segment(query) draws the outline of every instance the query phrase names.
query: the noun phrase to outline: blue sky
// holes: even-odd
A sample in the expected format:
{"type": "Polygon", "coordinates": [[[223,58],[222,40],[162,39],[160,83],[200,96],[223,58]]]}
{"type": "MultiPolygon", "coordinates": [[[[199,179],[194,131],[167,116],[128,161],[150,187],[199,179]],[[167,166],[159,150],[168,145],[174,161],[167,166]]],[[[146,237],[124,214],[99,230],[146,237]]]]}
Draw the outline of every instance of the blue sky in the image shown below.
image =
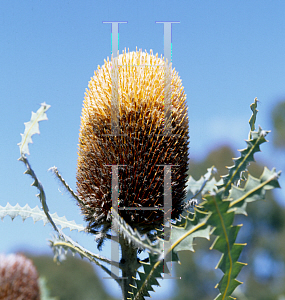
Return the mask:
{"type": "MultiPolygon", "coordinates": [[[[49,120],[40,123],[41,134],[33,137],[34,144],[30,145],[29,161],[45,189],[50,210],[82,224],[83,219],[76,205],[47,170],[56,165],[68,183],[75,189],[77,149],[81,110],[85,90],[98,65],[102,65],[107,57],[111,55],[111,25],[101,23],[105,21],[128,21],[119,27],[120,36],[119,45],[120,54],[125,47],[133,51],[137,47],[163,55],[163,25],[154,23],[158,21],[181,21],[172,26],[172,63],[180,76],[187,95],[190,135],[190,159],[202,159],[211,150],[222,144],[231,145],[235,150],[244,148],[249,129],[250,105],[255,97],[259,98],[257,124],[268,130],[272,129],[270,114],[274,105],[285,98],[285,1],[155,1],[89,1],[0,1],[0,78],[1,140],[0,146],[2,183],[0,205],[8,203],[24,205],[28,202],[31,207],[41,204],[35,196],[36,189],[30,186],[32,180],[24,172],[24,165],[17,160],[20,156],[17,144],[21,141],[20,133],[24,132],[24,122],[30,121],[31,111],[36,112],[42,102],[52,105],[47,112],[49,120]]],[[[0,252],[12,252],[24,249],[38,253],[51,253],[46,240],[52,232],[51,226],[26,220],[24,225],[19,217],[12,221],[7,217],[0,224],[1,245],[0,252]]],[[[257,154],[256,159],[271,168],[276,166],[278,170],[285,166],[285,157],[268,143],[262,146],[262,154],[257,154]]],[[[72,237],[81,242],[92,251],[97,252],[92,237],[71,232],[72,237]]],[[[158,300],[162,290],[169,294],[175,285],[168,282],[158,293],[151,296],[158,300]]],[[[277,196],[284,199],[284,191],[278,190],[277,196]]],[[[119,296],[119,290],[114,288],[115,295],[119,296]]],[[[272,141],[272,132],[267,139],[272,141]]],[[[109,256],[108,247],[105,256],[109,256]]],[[[281,177],[281,184],[285,182],[281,177]]]]}

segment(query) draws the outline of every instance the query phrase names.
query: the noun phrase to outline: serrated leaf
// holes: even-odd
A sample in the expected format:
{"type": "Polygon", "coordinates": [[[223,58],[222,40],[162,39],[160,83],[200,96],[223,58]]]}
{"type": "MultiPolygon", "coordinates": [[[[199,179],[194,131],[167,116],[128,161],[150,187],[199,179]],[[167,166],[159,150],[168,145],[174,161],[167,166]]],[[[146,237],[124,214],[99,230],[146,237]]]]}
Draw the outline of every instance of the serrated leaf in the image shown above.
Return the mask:
{"type": "Polygon", "coordinates": [[[20,162],[21,161],[25,164],[27,169],[24,173],[29,175],[34,179],[34,183],[33,181],[32,186],[38,187],[39,193],[37,196],[40,200],[42,205],[42,208],[46,216],[53,227],[55,231],[59,232],[58,228],[57,227],[53,221],[49,213],[49,210],[46,202],[46,198],[45,193],[43,187],[41,183],[38,179],[35,173],[31,167],[29,163],[27,158],[24,155],[19,158],[20,162]]]}
{"type": "Polygon", "coordinates": [[[212,167],[207,169],[207,173],[200,178],[200,179],[196,181],[192,176],[189,176],[189,179],[187,180],[186,187],[187,198],[197,198],[200,193],[200,199],[202,199],[201,195],[202,196],[208,192],[215,191],[217,191],[217,186],[215,185],[222,184],[222,180],[221,179],[218,183],[213,176],[216,171],[215,167],[213,165],[212,167]]]}
{"type": "Polygon", "coordinates": [[[149,256],[149,263],[143,263],[143,267],[144,271],[142,272],[138,272],[140,279],[136,279],[136,286],[132,286],[132,293],[128,299],[133,300],[145,300],[144,296],[150,297],[149,292],[154,292],[153,285],[160,286],[160,285],[157,280],[157,279],[162,278],[161,274],[164,272],[163,267],[164,267],[163,262],[158,260],[158,256],[159,255],[150,253],[149,256]]]}
{"type": "Polygon", "coordinates": [[[223,180],[223,184],[218,186],[219,189],[224,188],[224,192],[227,197],[232,184],[236,183],[243,179],[242,174],[246,169],[250,162],[254,162],[254,154],[260,151],[259,146],[263,143],[268,141],[264,137],[270,132],[262,130],[260,126],[258,132],[252,132],[250,139],[246,141],[247,145],[247,148],[240,150],[241,156],[234,159],[234,165],[230,167],[227,167],[229,171],[229,175],[222,176],[223,180]]]}
{"type": "Polygon", "coordinates": [[[224,189],[222,189],[215,195],[205,195],[206,202],[202,205],[210,212],[210,216],[207,221],[208,225],[214,227],[213,234],[217,236],[210,249],[215,249],[223,253],[217,267],[223,271],[224,275],[217,286],[221,294],[215,299],[230,299],[233,290],[241,283],[235,279],[245,264],[237,261],[245,244],[239,244],[235,243],[236,238],[241,225],[237,226],[233,226],[234,216],[234,212],[228,212],[230,201],[222,199],[224,193],[224,189]]]}
{"type": "Polygon", "coordinates": [[[170,256],[172,261],[179,261],[178,255],[180,251],[186,250],[190,251],[194,251],[193,246],[193,242],[194,238],[201,237],[209,239],[210,233],[210,226],[207,225],[207,218],[210,216],[206,213],[195,209],[195,214],[189,213],[189,216],[185,217],[181,217],[181,220],[176,220],[176,224],[171,226],[169,242],[171,246],[168,248],[168,252],[164,254],[164,248],[165,244],[164,239],[158,238],[161,255],[149,253],[150,263],[143,263],[144,272],[137,271],[140,278],[136,280],[136,287],[133,287],[133,296],[128,299],[137,300],[143,300],[145,296],[149,296],[149,292],[153,290],[152,285],[159,285],[156,278],[162,278],[161,273],[170,274],[164,261],[170,261],[170,256]]]}
{"type": "Polygon", "coordinates": [[[29,143],[33,143],[32,140],[32,135],[40,133],[39,128],[39,121],[47,120],[47,116],[45,112],[50,108],[50,105],[47,105],[45,102],[41,104],[41,106],[36,113],[32,112],[31,120],[28,122],[24,123],[25,125],[25,129],[24,134],[21,134],[22,138],[22,141],[18,144],[20,148],[20,152],[21,156],[28,154],[29,156],[29,143]]]}
{"type": "Polygon", "coordinates": [[[77,252],[79,254],[81,258],[85,257],[92,262],[96,254],[92,253],[72,240],[70,237],[64,236],[54,236],[53,240],[49,241],[52,248],[54,252],[54,260],[60,262],[65,259],[68,250],[70,250],[74,256],[77,252]]]}
{"type": "Polygon", "coordinates": [[[69,237],[63,234],[61,234],[49,241],[54,253],[54,261],[57,261],[59,263],[66,259],[66,255],[69,249],[71,251],[73,255],[78,254],[79,254],[81,258],[86,258],[91,262],[93,262],[100,267],[112,277],[116,280],[119,285],[121,285],[121,281],[117,278],[117,276],[110,271],[110,270],[100,263],[99,264],[98,260],[108,263],[117,267],[120,267],[118,263],[97,254],[91,252],[80,245],[74,241],[69,237]]]}
{"type": "MultiPolygon", "coordinates": [[[[28,217],[32,218],[34,222],[37,222],[41,220],[43,221],[45,226],[49,221],[45,213],[37,206],[33,208],[32,208],[27,204],[23,207],[22,207],[18,204],[17,203],[14,207],[8,203],[7,204],[4,208],[0,204],[0,217],[2,221],[5,216],[10,216],[13,221],[15,217],[20,216],[24,222],[28,217]]],[[[61,226],[62,229],[67,228],[68,228],[71,230],[84,231],[85,229],[84,225],[76,224],[74,220],[72,221],[68,221],[65,216],[61,217],[58,216],[57,213],[53,213],[55,214],[51,214],[51,216],[54,222],[57,226],[61,226]]]]}
{"type": "Polygon", "coordinates": [[[213,234],[217,236],[210,249],[215,249],[221,252],[222,255],[217,267],[223,271],[224,275],[217,286],[221,293],[214,299],[235,299],[231,297],[231,295],[237,286],[241,284],[236,278],[242,269],[246,264],[238,261],[241,252],[245,244],[241,244],[235,243],[238,233],[242,225],[234,226],[233,227],[234,215],[240,213],[246,214],[246,209],[247,203],[262,199],[263,199],[266,191],[274,188],[279,187],[278,179],[281,172],[277,173],[274,167],[271,171],[265,167],[263,173],[259,179],[249,176],[244,188],[239,188],[233,185],[230,194],[227,198],[224,198],[225,194],[223,188],[219,190],[217,194],[207,195],[205,197],[206,201],[202,204],[204,208],[208,210],[211,214],[207,222],[210,225],[214,227],[213,234]]]}
{"type": "MultiPolygon", "coordinates": [[[[162,278],[161,273],[170,274],[168,270],[164,268],[167,267],[164,261],[179,261],[178,255],[180,251],[186,250],[190,251],[194,251],[193,246],[193,242],[196,237],[210,238],[210,226],[207,225],[208,214],[195,208],[195,213],[188,212],[186,216],[180,216],[180,220],[176,220],[175,224],[171,224],[170,234],[168,242],[170,246],[167,250],[168,252],[164,251],[165,247],[165,240],[158,237],[159,243],[156,244],[161,253],[160,255],[151,252],[149,255],[151,262],[143,264],[144,272],[138,271],[139,279],[136,279],[136,287],[133,287],[132,296],[128,299],[137,300],[143,300],[145,296],[149,296],[149,292],[153,290],[152,285],[158,285],[156,278],[162,278]]],[[[208,169],[208,172],[200,181],[194,188],[191,184],[192,180],[190,178],[188,187],[194,194],[205,189],[205,192],[216,188],[214,184],[217,182],[213,179],[210,183],[210,179],[213,173],[214,167],[208,169]]]]}
{"type": "Polygon", "coordinates": [[[281,173],[282,172],[277,173],[275,167],[270,171],[266,166],[260,178],[255,178],[249,174],[248,179],[246,183],[244,188],[239,188],[233,185],[228,198],[230,201],[229,212],[234,211],[235,214],[242,214],[247,215],[246,211],[247,203],[255,201],[264,199],[266,191],[275,188],[280,188],[279,184],[278,179],[281,173]]]}
{"type": "MultiPolygon", "coordinates": [[[[177,222],[171,226],[170,237],[171,249],[176,255],[180,251],[186,250],[194,252],[193,243],[194,240],[196,237],[210,239],[210,226],[207,225],[207,219],[209,218],[209,214],[199,210],[199,209],[195,208],[195,214],[190,213],[185,217],[181,217],[181,220],[177,222]]],[[[163,245],[163,239],[157,238],[161,241],[161,245],[163,245]]]]}

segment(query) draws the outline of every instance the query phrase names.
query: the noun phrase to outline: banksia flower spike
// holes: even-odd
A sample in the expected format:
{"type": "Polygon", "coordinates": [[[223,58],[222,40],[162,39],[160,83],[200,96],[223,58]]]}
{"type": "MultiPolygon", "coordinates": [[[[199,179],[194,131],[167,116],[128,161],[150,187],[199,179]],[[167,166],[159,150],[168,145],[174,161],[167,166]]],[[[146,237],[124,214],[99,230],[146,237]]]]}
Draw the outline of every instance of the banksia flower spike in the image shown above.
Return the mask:
{"type": "Polygon", "coordinates": [[[164,59],[142,51],[128,52],[124,51],[117,60],[105,61],[104,65],[95,72],[89,83],[85,96],[82,112],[79,140],[77,175],[77,191],[81,201],[80,206],[90,229],[103,225],[103,232],[108,230],[111,226],[110,211],[112,204],[112,170],[110,165],[124,165],[118,168],[119,198],[117,207],[137,207],[137,210],[119,210],[119,214],[130,225],[141,233],[157,228],[161,228],[163,221],[163,210],[139,210],[143,207],[150,207],[159,208],[164,206],[164,169],[162,165],[179,165],[171,168],[171,186],[172,206],[171,219],[177,218],[182,210],[182,205],[185,198],[185,190],[188,165],[188,118],[186,104],[186,96],[180,79],[176,71],[171,69],[171,64],[165,68],[164,59]],[[172,135],[164,135],[164,88],[171,94],[171,115],[172,135]],[[112,97],[118,97],[118,115],[113,115],[111,107],[112,97]],[[119,122],[118,135],[112,135],[111,125],[114,118],[118,118],[119,122]],[[118,67],[117,82],[114,74],[116,63],[118,67]],[[165,70],[169,75],[165,85],[165,70]],[[114,88],[112,92],[112,78],[114,88]]]}
{"type": "Polygon", "coordinates": [[[40,300],[40,290],[38,282],[38,274],[36,269],[31,260],[20,254],[11,254],[6,256],[0,253],[0,299],[11,300],[40,300]]]}

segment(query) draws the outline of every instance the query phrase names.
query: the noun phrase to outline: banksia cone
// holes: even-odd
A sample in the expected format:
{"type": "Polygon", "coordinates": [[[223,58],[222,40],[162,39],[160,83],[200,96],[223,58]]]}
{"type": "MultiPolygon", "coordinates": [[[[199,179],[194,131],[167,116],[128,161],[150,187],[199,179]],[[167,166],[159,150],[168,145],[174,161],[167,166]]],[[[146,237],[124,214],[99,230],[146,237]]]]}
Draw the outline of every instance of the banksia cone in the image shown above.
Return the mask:
{"type": "Polygon", "coordinates": [[[188,118],[186,104],[186,96],[180,79],[176,71],[171,69],[171,64],[165,70],[164,59],[145,52],[137,51],[120,54],[117,60],[105,61],[104,65],[95,72],[89,83],[85,96],[82,112],[79,140],[77,175],[77,192],[82,201],[80,205],[85,218],[89,223],[89,228],[94,228],[102,224],[106,230],[111,226],[110,211],[112,204],[112,169],[110,165],[126,165],[119,167],[118,172],[119,194],[118,207],[137,207],[137,210],[119,210],[119,214],[123,217],[128,224],[142,233],[156,228],[160,228],[163,223],[163,210],[139,210],[143,207],[164,207],[164,167],[159,165],[179,165],[172,167],[171,172],[172,219],[178,217],[182,210],[182,204],[185,199],[185,190],[188,165],[188,118]],[[170,80],[171,82],[171,115],[172,135],[164,135],[164,88],[170,96],[170,80]],[[112,135],[111,125],[114,118],[118,118],[119,124],[118,135],[112,135]],[[114,97],[118,98],[117,115],[113,114],[112,102],[114,97]],[[169,74],[165,84],[165,71],[169,74]],[[118,64],[117,82],[115,71],[118,64]],[[112,78],[115,89],[112,90],[112,78]]]}
{"type": "Polygon", "coordinates": [[[37,271],[31,260],[27,259],[25,256],[18,254],[11,254],[6,256],[0,253],[0,299],[3,300],[40,300],[40,289],[38,283],[38,276],[37,271]]]}

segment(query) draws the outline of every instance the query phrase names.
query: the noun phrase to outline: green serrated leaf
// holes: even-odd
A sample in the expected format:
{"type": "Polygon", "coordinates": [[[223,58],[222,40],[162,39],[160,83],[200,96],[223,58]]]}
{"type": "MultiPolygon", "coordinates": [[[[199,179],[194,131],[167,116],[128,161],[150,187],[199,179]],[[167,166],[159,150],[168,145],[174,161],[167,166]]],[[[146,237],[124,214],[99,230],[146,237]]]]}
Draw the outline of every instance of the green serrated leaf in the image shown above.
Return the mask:
{"type": "Polygon", "coordinates": [[[193,242],[194,238],[201,237],[209,239],[210,235],[210,226],[207,225],[208,214],[195,208],[195,213],[193,214],[189,212],[189,215],[185,217],[181,216],[181,220],[176,220],[176,224],[171,226],[169,244],[168,252],[164,250],[165,242],[163,238],[158,238],[159,243],[158,244],[162,253],[161,255],[149,253],[150,263],[143,263],[144,272],[138,272],[140,279],[136,279],[136,287],[133,287],[133,296],[128,299],[137,300],[143,300],[145,296],[149,296],[148,292],[153,291],[152,285],[159,285],[156,278],[162,278],[161,273],[170,274],[166,264],[164,262],[171,261],[179,261],[178,255],[180,251],[186,250],[190,251],[194,251],[193,246],[193,242]]]}
{"type": "Polygon", "coordinates": [[[215,191],[217,191],[217,186],[215,185],[222,184],[222,180],[221,179],[218,183],[213,176],[213,175],[216,171],[215,167],[213,165],[212,167],[207,169],[207,173],[200,178],[200,179],[196,181],[192,176],[189,176],[189,178],[186,184],[186,188],[187,198],[197,198],[202,199],[202,196],[208,192],[215,191]]]}
{"type": "MultiPolygon", "coordinates": [[[[190,251],[194,251],[193,246],[193,240],[198,237],[210,239],[210,226],[207,225],[208,214],[195,208],[195,213],[188,212],[186,217],[181,216],[180,220],[176,220],[176,223],[171,225],[169,241],[167,241],[171,246],[164,251],[165,242],[163,238],[158,238],[159,243],[157,245],[160,249],[161,255],[150,253],[149,255],[150,259],[150,263],[143,263],[144,272],[138,272],[140,279],[136,279],[136,287],[133,287],[131,299],[134,300],[144,300],[144,296],[149,296],[149,292],[153,290],[152,285],[158,285],[156,278],[162,278],[161,273],[170,274],[169,270],[164,268],[167,267],[164,261],[179,261],[178,255],[180,251],[186,250],[190,251]]],[[[205,177],[202,183],[200,184],[204,184],[205,177]]],[[[207,177],[208,180],[211,177],[207,177]]]]}
{"type": "Polygon", "coordinates": [[[47,105],[45,102],[41,104],[41,106],[36,113],[32,112],[31,120],[28,122],[24,123],[25,125],[25,129],[24,134],[21,134],[22,138],[22,141],[18,144],[20,148],[20,152],[21,156],[28,154],[29,156],[29,146],[28,148],[29,143],[32,143],[32,135],[40,133],[39,128],[39,121],[47,120],[47,116],[45,112],[50,108],[50,105],[47,105]]]}
{"type": "Polygon", "coordinates": [[[144,272],[138,272],[140,279],[136,279],[136,286],[132,288],[132,292],[129,299],[134,300],[144,300],[146,296],[150,298],[149,292],[154,290],[152,287],[153,285],[160,286],[157,280],[157,278],[162,278],[161,274],[168,271],[163,269],[164,266],[162,261],[158,260],[158,256],[159,255],[150,253],[149,256],[149,263],[143,263],[143,266],[144,272]]]}
{"type": "MultiPolygon", "coordinates": [[[[36,222],[42,220],[45,226],[49,221],[45,213],[37,206],[33,208],[32,208],[27,204],[23,207],[22,207],[18,204],[17,203],[14,207],[8,203],[7,204],[4,208],[0,204],[0,217],[3,221],[4,216],[10,216],[12,220],[16,217],[19,216],[21,217],[23,221],[30,217],[32,218],[34,222],[36,222]]],[[[54,222],[57,226],[61,226],[62,229],[67,228],[71,230],[84,231],[85,229],[86,228],[82,225],[76,224],[74,220],[72,221],[68,221],[65,216],[61,217],[58,216],[57,213],[53,213],[55,214],[51,214],[51,216],[54,222]]]]}
{"type": "Polygon", "coordinates": [[[264,137],[270,132],[262,130],[260,126],[258,132],[252,132],[251,139],[247,140],[247,148],[240,150],[241,156],[234,159],[234,165],[230,167],[226,167],[229,169],[229,175],[222,176],[223,180],[223,184],[218,186],[219,189],[224,187],[224,192],[227,197],[232,184],[234,184],[242,179],[243,179],[242,174],[246,169],[250,162],[254,162],[254,154],[260,151],[259,146],[263,143],[268,141],[264,137]]]}
{"type": "Polygon", "coordinates": [[[239,244],[235,243],[236,238],[241,225],[237,226],[233,226],[234,216],[234,212],[228,212],[230,201],[222,198],[224,194],[224,189],[222,189],[215,195],[205,195],[206,202],[203,203],[204,207],[209,211],[210,215],[207,222],[210,226],[214,227],[213,234],[217,236],[210,249],[215,249],[223,253],[217,267],[223,271],[224,275],[217,286],[221,294],[215,299],[231,299],[231,295],[234,289],[241,283],[235,279],[245,264],[237,261],[245,244],[239,244]]]}
{"type": "Polygon", "coordinates": [[[110,270],[100,263],[98,262],[100,261],[104,261],[102,262],[108,263],[117,267],[121,268],[119,264],[109,259],[99,255],[91,252],[80,245],[74,241],[69,237],[63,234],[62,234],[58,236],[49,241],[54,253],[54,262],[55,260],[58,264],[59,263],[66,259],[66,255],[69,249],[71,251],[73,255],[78,254],[79,254],[81,258],[86,258],[90,261],[93,262],[100,267],[112,277],[116,280],[119,285],[121,285],[121,281],[117,278],[117,276],[110,271],[110,270]]]}
{"type": "Polygon", "coordinates": [[[260,178],[255,178],[249,174],[248,179],[246,183],[244,188],[239,188],[233,185],[228,198],[230,201],[229,212],[233,211],[236,214],[242,214],[247,215],[246,211],[247,203],[255,201],[264,199],[266,191],[275,188],[280,188],[279,184],[278,179],[281,173],[282,172],[277,173],[275,167],[270,171],[266,166],[260,178]]]}
{"type": "MultiPolygon", "coordinates": [[[[176,253],[183,250],[194,251],[193,244],[194,238],[198,237],[203,238],[210,239],[210,226],[207,225],[207,219],[209,218],[209,214],[201,211],[195,208],[195,214],[189,213],[190,214],[186,217],[181,218],[181,221],[176,223],[176,224],[171,226],[170,241],[171,245],[171,249],[176,253]],[[192,214],[192,218],[188,217],[192,214]]],[[[163,244],[163,240],[161,240],[161,244],[163,244]]]]}
{"type": "Polygon", "coordinates": [[[238,261],[242,250],[246,244],[241,244],[235,243],[238,233],[242,225],[233,226],[233,223],[235,214],[241,213],[246,214],[246,207],[247,203],[258,200],[263,199],[266,191],[267,190],[279,187],[278,179],[281,172],[277,173],[275,169],[270,170],[265,167],[263,173],[259,179],[253,177],[249,175],[244,188],[240,188],[236,186],[232,185],[229,196],[225,198],[225,189],[221,188],[216,194],[212,193],[204,196],[206,201],[201,204],[210,214],[207,224],[214,228],[212,233],[217,236],[210,249],[214,249],[220,251],[222,255],[217,267],[223,271],[224,275],[217,286],[221,293],[214,299],[224,300],[227,299],[234,299],[231,295],[237,286],[241,284],[236,278],[242,269],[246,264],[238,261]]]}

